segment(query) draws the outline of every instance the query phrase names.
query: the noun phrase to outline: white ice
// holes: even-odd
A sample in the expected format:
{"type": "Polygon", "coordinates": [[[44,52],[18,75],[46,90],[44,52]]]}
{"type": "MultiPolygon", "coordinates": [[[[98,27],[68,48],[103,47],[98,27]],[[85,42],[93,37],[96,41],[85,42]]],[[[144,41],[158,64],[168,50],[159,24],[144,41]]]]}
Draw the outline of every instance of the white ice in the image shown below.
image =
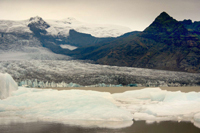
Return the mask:
{"type": "Polygon", "coordinates": [[[76,47],[71,45],[65,44],[60,45],[61,48],[65,49],[74,50],[78,48],[76,47]]]}
{"type": "Polygon", "coordinates": [[[132,125],[132,114],[128,111],[120,108],[115,105],[115,101],[110,93],[104,93],[93,91],[69,90],[60,91],[48,89],[48,90],[24,88],[19,88],[19,90],[15,92],[13,96],[3,100],[0,100],[0,117],[3,121],[2,120],[0,124],[4,124],[8,122],[8,121],[12,122],[20,119],[24,121],[38,121],[36,120],[44,121],[59,122],[67,124],[73,124],[83,126],[96,126],[103,127],[118,128],[122,126],[128,126],[132,125]]]}
{"type": "MultiPolygon", "coordinates": [[[[149,88],[138,90],[129,91],[122,93],[111,94],[107,92],[88,91],[80,90],[65,90],[61,91],[49,89],[39,89],[18,87],[20,88],[18,90],[13,92],[11,96],[7,98],[0,101],[0,114],[1,122],[0,124],[4,124],[15,121],[25,122],[36,121],[41,121],[60,122],[66,124],[70,124],[84,126],[93,126],[113,128],[119,128],[129,126],[133,124],[132,119],[137,120],[145,120],[150,123],[157,121],[188,121],[192,122],[196,126],[200,128],[200,92],[192,92],[186,93],[178,91],[177,92],[173,92],[162,90],[159,88],[149,88]]],[[[2,86],[6,83],[1,81],[1,92],[8,86],[2,86]]],[[[0,79],[7,79],[4,81],[10,81],[11,77],[7,75],[8,78],[4,78],[4,74],[0,79]]],[[[10,84],[13,84],[13,80],[11,80],[10,84]]],[[[5,92],[0,94],[6,94],[5,92]]]]}
{"type": "Polygon", "coordinates": [[[67,19],[60,20],[54,21],[56,20],[45,20],[45,21],[52,26],[47,29],[47,30],[49,34],[53,35],[57,35],[58,33],[64,36],[68,36],[69,34],[70,29],[73,29],[79,32],[84,33],[91,34],[92,36],[99,37],[117,37],[124,34],[128,32],[131,32],[131,29],[127,27],[115,25],[103,24],[93,24],[89,23],[81,22],[73,18],[65,18],[67,19]]]}
{"type": "Polygon", "coordinates": [[[133,91],[129,91],[122,93],[117,94],[113,94],[114,99],[118,101],[118,106],[119,106],[130,111],[133,115],[133,119],[138,120],[145,120],[148,122],[173,120],[174,121],[190,121],[194,123],[195,125],[199,125],[196,123],[200,123],[200,92],[192,92],[186,93],[178,91],[176,92],[172,92],[164,90],[162,90],[159,88],[147,88],[145,89],[133,91]]]}
{"type": "Polygon", "coordinates": [[[10,96],[11,96],[12,92],[18,89],[18,87],[16,83],[10,75],[6,73],[4,73],[6,74],[0,73],[0,99],[4,99],[10,96]]]}

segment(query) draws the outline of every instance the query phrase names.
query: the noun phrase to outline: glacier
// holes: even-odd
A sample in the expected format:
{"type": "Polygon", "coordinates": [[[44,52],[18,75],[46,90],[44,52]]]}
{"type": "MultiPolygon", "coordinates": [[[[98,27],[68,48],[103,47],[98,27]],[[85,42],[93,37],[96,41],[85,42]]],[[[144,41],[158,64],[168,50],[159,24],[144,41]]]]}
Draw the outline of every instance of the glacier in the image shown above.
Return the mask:
{"type": "MultiPolygon", "coordinates": [[[[146,86],[157,87],[166,85],[174,87],[175,86],[194,86],[198,84],[200,79],[200,73],[191,73],[170,71],[158,70],[146,69],[142,68],[126,67],[122,67],[103,65],[94,64],[78,60],[72,60],[66,57],[56,57],[59,60],[51,60],[48,53],[45,57],[41,56],[41,59],[45,60],[32,59],[10,60],[6,61],[0,57],[0,72],[4,73],[8,73],[12,75],[16,82],[21,82],[26,80],[30,80],[33,82],[36,78],[38,82],[45,82],[43,83],[50,82],[60,83],[62,82],[69,83],[71,82],[79,84],[83,86],[95,85],[101,83],[108,85],[112,84],[114,85],[123,84],[121,85],[134,84],[142,84],[139,86],[146,86]],[[43,58],[48,57],[48,60],[43,58]],[[62,60],[64,58],[67,60],[62,60]]],[[[52,58],[54,57],[52,54],[52,58]]]]}
{"type": "Polygon", "coordinates": [[[18,89],[17,83],[15,82],[11,76],[12,75],[7,74],[9,73],[2,74],[4,73],[0,73],[0,99],[4,99],[10,96],[11,96],[12,92],[18,89]]]}

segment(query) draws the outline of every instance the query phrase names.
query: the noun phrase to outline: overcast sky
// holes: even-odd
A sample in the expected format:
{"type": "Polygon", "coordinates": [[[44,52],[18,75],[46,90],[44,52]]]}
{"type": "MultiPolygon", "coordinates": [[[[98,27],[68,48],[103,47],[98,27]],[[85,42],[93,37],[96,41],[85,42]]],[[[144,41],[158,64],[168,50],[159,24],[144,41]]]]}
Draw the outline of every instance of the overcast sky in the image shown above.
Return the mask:
{"type": "Polygon", "coordinates": [[[44,19],[63,19],[69,17],[73,17],[80,21],[92,23],[105,24],[113,24],[125,26],[129,27],[133,30],[144,30],[162,11],[166,11],[171,16],[178,20],[188,19],[192,19],[194,21],[200,21],[200,0],[0,0],[0,19],[15,20],[24,20],[34,16],[39,16],[44,19]]]}

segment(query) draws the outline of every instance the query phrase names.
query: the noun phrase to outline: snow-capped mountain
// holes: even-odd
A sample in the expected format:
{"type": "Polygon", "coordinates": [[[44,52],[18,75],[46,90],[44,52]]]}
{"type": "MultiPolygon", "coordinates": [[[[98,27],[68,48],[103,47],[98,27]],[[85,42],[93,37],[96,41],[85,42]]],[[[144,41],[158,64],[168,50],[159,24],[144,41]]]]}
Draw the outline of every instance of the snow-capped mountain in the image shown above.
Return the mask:
{"type": "MultiPolygon", "coordinates": [[[[113,39],[113,37],[119,36],[129,31],[129,28],[120,26],[104,25],[89,24],[78,21],[73,18],[69,18],[57,21],[51,20],[47,21],[38,16],[25,20],[21,21],[0,20],[0,53],[5,52],[10,53],[11,51],[15,53],[24,52],[29,53],[31,48],[31,54],[33,51],[40,51],[34,49],[39,48],[45,53],[47,53],[43,51],[53,52],[57,54],[65,54],[67,50],[72,50],[78,47],[86,46],[91,44],[95,44],[100,42],[108,40],[113,39]]],[[[16,58],[17,56],[13,56],[16,58]]]]}
{"type": "Polygon", "coordinates": [[[29,24],[34,24],[40,27],[37,28],[44,29],[48,28],[51,26],[47,24],[41,17],[37,16],[35,17],[31,17],[29,20],[29,24]]]}
{"type": "Polygon", "coordinates": [[[114,25],[113,25],[93,24],[81,22],[77,20],[74,18],[68,18],[61,20],[43,20],[41,17],[38,16],[34,17],[29,18],[31,19],[20,21],[0,20],[0,32],[7,33],[11,33],[15,32],[22,33],[26,32],[31,33],[31,31],[29,27],[27,26],[30,24],[34,24],[40,27],[37,28],[45,29],[49,35],[61,35],[65,36],[65,37],[69,35],[69,31],[73,29],[74,30],[81,33],[85,33],[90,34],[95,37],[116,37],[124,34],[131,31],[131,29],[127,27],[114,25]]]}
{"type": "Polygon", "coordinates": [[[73,82],[83,85],[89,85],[101,83],[112,84],[122,84],[139,83],[145,85],[150,82],[153,83],[158,80],[164,81],[169,84],[173,83],[188,84],[199,84],[199,74],[180,73],[164,71],[158,71],[145,69],[135,68],[108,66],[98,65],[82,62],[84,61],[73,61],[70,57],[65,55],[68,52],[78,47],[87,46],[91,44],[103,43],[107,41],[111,41],[116,36],[120,35],[129,30],[130,29],[116,26],[102,26],[83,23],[71,18],[58,21],[46,21],[39,17],[33,17],[28,20],[20,21],[0,21],[0,72],[5,72],[9,73],[19,82],[26,79],[42,81],[60,82],[64,80],[66,83],[73,82]],[[102,38],[94,36],[101,36],[102,38]]]}

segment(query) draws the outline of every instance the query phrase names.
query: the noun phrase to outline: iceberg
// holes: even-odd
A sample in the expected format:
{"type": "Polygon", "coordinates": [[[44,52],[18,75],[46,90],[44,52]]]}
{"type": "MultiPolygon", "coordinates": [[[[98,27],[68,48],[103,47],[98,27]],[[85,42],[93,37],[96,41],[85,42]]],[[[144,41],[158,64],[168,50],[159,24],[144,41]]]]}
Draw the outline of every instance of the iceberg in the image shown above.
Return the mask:
{"type": "Polygon", "coordinates": [[[64,90],[60,91],[49,89],[39,89],[19,87],[19,89],[12,94],[14,95],[6,99],[0,101],[0,118],[4,117],[4,122],[13,118],[17,119],[16,116],[25,121],[33,120],[38,121],[58,122],[65,124],[70,124],[84,126],[93,126],[114,128],[119,128],[123,125],[124,126],[129,126],[133,124],[132,120],[133,116],[130,112],[124,109],[120,108],[116,106],[115,101],[110,93],[106,92],[89,91],[77,90],[64,90]]]}
{"type": "Polygon", "coordinates": [[[4,99],[10,96],[11,96],[12,92],[17,90],[18,88],[17,83],[13,80],[12,76],[6,73],[4,74],[0,73],[0,99],[4,99]]]}
{"type": "Polygon", "coordinates": [[[133,119],[136,120],[146,120],[147,122],[151,122],[170,121],[168,120],[177,121],[188,121],[192,122],[196,125],[200,125],[200,92],[193,92],[185,93],[180,91],[172,92],[164,90],[162,90],[159,88],[147,88],[133,91],[129,91],[122,93],[113,94],[113,98],[117,101],[118,101],[118,106],[125,109],[129,110],[133,115],[133,119]]]}
{"type": "MultiPolygon", "coordinates": [[[[5,124],[15,122],[30,122],[34,121],[57,122],[59,123],[75,125],[87,127],[94,127],[119,128],[131,126],[133,124],[133,120],[144,120],[149,123],[164,121],[190,121],[196,126],[200,128],[200,92],[192,92],[186,93],[179,91],[174,92],[163,90],[159,88],[147,88],[139,90],[135,90],[112,94],[108,92],[103,92],[84,90],[64,90],[60,91],[51,89],[40,89],[19,87],[18,91],[14,81],[10,75],[6,74],[1,74],[1,98],[10,97],[5,99],[0,100],[0,124],[5,124]],[[8,89],[10,93],[7,93],[8,89]]],[[[77,85],[72,83],[69,85],[77,85]]]]}

